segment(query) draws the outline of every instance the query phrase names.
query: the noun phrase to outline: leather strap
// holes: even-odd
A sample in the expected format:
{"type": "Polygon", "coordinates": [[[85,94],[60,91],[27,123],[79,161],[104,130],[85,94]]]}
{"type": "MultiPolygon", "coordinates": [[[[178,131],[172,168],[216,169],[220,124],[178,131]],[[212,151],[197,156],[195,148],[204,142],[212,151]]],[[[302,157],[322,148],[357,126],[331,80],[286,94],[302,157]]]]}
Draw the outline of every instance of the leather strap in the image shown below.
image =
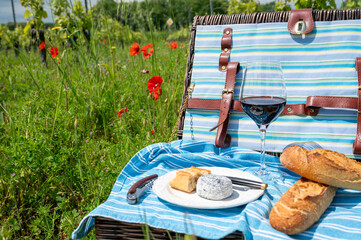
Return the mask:
{"type": "Polygon", "coordinates": [[[322,107],[333,108],[343,108],[354,109],[358,109],[358,98],[354,97],[347,97],[327,96],[309,96],[308,98],[307,96],[306,107],[309,108],[318,108],[322,107]]]}
{"type": "MultiPolygon", "coordinates": [[[[317,116],[318,112],[318,109],[308,108],[307,108],[305,104],[287,104],[281,114],[282,115],[302,115],[317,116]]],[[[194,98],[188,100],[188,106],[186,106],[190,109],[219,109],[221,100],[217,99],[204,99],[194,98]]],[[[243,109],[239,100],[233,100],[231,104],[231,109],[236,111],[243,112],[243,109]]]]}
{"type": "Polygon", "coordinates": [[[299,9],[291,10],[290,13],[288,23],[288,31],[293,34],[300,34],[296,32],[296,26],[299,21],[303,21],[306,25],[305,32],[304,30],[303,34],[306,34],[312,31],[314,27],[314,22],[312,14],[312,9],[311,8],[307,9],[299,9]]]}
{"type": "MultiPolygon", "coordinates": [[[[302,115],[317,116],[320,108],[358,109],[358,104],[359,98],[351,97],[325,96],[308,96],[305,104],[287,104],[281,114],[282,115],[302,115]]],[[[221,99],[203,99],[195,98],[193,99],[189,99],[187,107],[191,109],[219,109],[221,99]]],[[[239,100],[233,100],[231,104],[231,109],[236,111],[243,112],[243,109],[239,100]]]]}
{"type": "Polygon", "coordinates": [[[219,59],[219,71],[226,71],[229,59],[231,49],[232,35],[233,32],[232,28],[225,28],[223,31],[223,35],[221,41],[221,53],[219,59]]]}
{"type": "Polygon", "coordinates": [[[358,79],[358,103],[357,107],[358,111],[357,118],[357,125],[356,138],[354,142],[353,143],[353,153],[356,154],[361,155],[361,57],[357,57],[355,66],[357,71],[358,79]]]}
{"type": "Polygon", "coordinates": [[[211,131],[217,128],[216,138],[215,141],[215,146],[223,148],[229,147],[231,140],[231,136],[227,132],[228,125],[229,121],[229,116],[231,108],[231,104],[233,99],[235,82],[236,80],[236,74],[240,71],[240,66],[239,62],[230,62],[227,66],[226,80],[224,89],[222,92],[222,98],[220,101],[219,108],[220,112],[219,119],[217,126],[211,129],[211,131]]]}

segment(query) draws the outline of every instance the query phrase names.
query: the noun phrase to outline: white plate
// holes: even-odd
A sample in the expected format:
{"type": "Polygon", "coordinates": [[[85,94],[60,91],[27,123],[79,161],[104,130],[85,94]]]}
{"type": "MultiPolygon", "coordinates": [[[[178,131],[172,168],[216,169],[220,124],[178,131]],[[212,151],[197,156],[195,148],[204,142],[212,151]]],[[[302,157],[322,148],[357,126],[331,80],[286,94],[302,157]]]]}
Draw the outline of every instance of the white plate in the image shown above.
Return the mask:
{"type": "MultiPolygon", "coordinates": [[[[196,192],[191,193],[187,193],[174,189],[169,186],[169,181],[175,177],[177,170],[176,170],[159,177],[154,183],[152,189],[155,194],[160,198],[166,201],[180,206],[192,208],[203,209],[218,209],[229,208],[239,206],[255,200],[259,198],[264,192],[264,190],[252,189],[246,189],[240,186],[233,185],[233,194],[229,197],[225,199],[217,201],[209,200],[198,196],[196,192]]],[[[212,174],[236,177],[249,179],[261,182],[261,179],[247,172],[241,171],[236,169],[232,169],[219,167],[200,167],[202,168],[211,170],[212,174]]]]}

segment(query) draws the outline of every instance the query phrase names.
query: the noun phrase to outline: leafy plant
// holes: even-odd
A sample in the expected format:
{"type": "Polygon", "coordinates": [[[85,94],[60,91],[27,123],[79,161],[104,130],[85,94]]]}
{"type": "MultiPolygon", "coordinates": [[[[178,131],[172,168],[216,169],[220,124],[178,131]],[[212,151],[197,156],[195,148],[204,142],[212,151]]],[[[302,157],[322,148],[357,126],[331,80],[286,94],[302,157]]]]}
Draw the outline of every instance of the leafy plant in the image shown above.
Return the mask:
{"type": "Polygon", "coordinates": [[[25,9],[24,18],[28,20],[25,28],[24,29],[24,33],[27,35],[31,28],[40,29],[43,27],[43,18],[47,18],[47,13],[44,9],[43,4],[44,6],[44,2],[41,0],[20,0],[21,5],[25,7],[25,9]]]}
{"type": "Polygon", "coordinates": [[[90,32],[92,25],[92,9],[86,12],[83,7],[79,0],[74,1],[71,6],[67,0],[52,0],[52,7],[55,17],[55,21],[56,25],[61,27],[65,31],[64,34],[65,38],[72,36],[69,40],[70,46],[77,42],[77,39],[81,36],[83,36],[77,32],[81,32],[85,37],[88,44],[90,40],[90,32]]]}
{"type": "Polygon", "coordinates": [[[310,8],[311,8],[314,10],[323,10],[332,9],[336,9],[337,6],[336,5],[335,0],[295,0],[295,5],[297,9],[310,8]]]}
{"type": "Polygon", "coordinates": [[[278,1],[275,5],[274,10],[275,12],[284,11],[290,11],[291,9],[290,5],[287,3],[291,1],[292,0],[285,0],[283,1],[278,1]]]}
{"type": "Polygon", "coordinates": [[[261,7],[259,2],[250,0],[247,2],[246,2],[239,0],[230,0],[228,8],[228,14],[232,14],[249,13],[257,12],[261,10],[261,7]]]}
{"type": "Polygon", "coordinates": [[[139,42],[144,35],[139,32],[135,32],[131,30],[129,26],[124,26],[119,22],[113,19],[105,17],[102,17],[98,23],[98,27],[99,31],[96,34],[98,41],[110,41],[110,43],[120,43],[123,45],[126,43],[135,42],[139,42]]]}
{"type": "Polygon", "coordinates": [[[348,1],[343,1],[342,4],[342,9],[353,9],[358,7],[359,9],[361,6],[361,0],[346,0],[348,1]]]}
{"type": "Polygon", "coordinates": [[[166,39],[168,41],[172,40],[173,41],[184,41],[189,39],[190,37],[190,32],[191,32],[189,28],[183,28],[169,35],[166,39]]]}

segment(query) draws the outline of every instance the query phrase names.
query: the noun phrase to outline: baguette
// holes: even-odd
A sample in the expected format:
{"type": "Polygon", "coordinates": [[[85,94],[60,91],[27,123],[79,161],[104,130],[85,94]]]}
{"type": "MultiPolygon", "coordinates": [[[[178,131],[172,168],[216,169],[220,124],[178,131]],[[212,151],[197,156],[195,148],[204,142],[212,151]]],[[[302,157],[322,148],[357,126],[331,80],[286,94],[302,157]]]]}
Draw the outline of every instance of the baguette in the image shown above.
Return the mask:
{"type": "Polygon", "coordinates": [[[280,157],[280,162],[288,169],[302,176],[317,182],[323,183],[334,187],[354,189],[357,190],[361,190],[361,163],[351,159],[340,153],[334,151],[322,149],[314,149],[309,151],[297,146],[290,146],[284,150],[280,157]]]}
{"type": "Polygon", "coordinates": [[[197,181],[199,177],[206,174],[210,174],[211,172],[210,170],[194,167],[192,166],[191,168],[187,168],[178,170],[175,177],[169,183],[170,186],[175,189],[183,191],[189,193],[193,192],[196,188],[197,181]]]}
{"type": "Polygon", "coordinates": [[[337,188],[318,183],[302,177],[284,193],[272,209],[269,216],[270,223],[273,228],[281,232],[291,235],[301,233],[313,225],[320,217],[328,207],[334,198],[337,188]]]}

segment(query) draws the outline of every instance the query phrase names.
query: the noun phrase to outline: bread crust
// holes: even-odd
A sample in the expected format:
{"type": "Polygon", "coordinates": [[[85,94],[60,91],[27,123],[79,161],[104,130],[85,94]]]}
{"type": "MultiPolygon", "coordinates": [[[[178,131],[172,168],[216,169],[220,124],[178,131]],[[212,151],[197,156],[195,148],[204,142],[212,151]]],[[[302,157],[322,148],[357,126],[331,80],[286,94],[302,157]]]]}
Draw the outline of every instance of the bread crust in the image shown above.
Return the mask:
{"type": "Polygon", "coordinates": [[[334,187],[354,189],[357,190],[361,190],[361,163],[351,159],[340,153],[334,151],[322,149],[314,149],[309,151],[298,146],[290,146],[284,150],[280,157],[281,163],[288,169],[302,176],[317,182],[323,183],[334,187]]]}
{"type": "Polygon", "coordinates": [[[313,225],[320,217],[328,207],[334,198],[337,188],[316,182],[302,177],[284,193],[271,210],[269,218],[271,226],[278,231],[291,235],[301,233],[313,225]]]}
{"type": "Polygon", "coordinates": [[[211,172],[210,170],[194,167],[192,166],[191,168],[187,168],[178,170],[175,177],[169,183],[170,186],[175,189],[183,191],[189,193],[193,192],[196,188],[197,181],[199,177],[206,174],[210,174],[211,172]]]}

